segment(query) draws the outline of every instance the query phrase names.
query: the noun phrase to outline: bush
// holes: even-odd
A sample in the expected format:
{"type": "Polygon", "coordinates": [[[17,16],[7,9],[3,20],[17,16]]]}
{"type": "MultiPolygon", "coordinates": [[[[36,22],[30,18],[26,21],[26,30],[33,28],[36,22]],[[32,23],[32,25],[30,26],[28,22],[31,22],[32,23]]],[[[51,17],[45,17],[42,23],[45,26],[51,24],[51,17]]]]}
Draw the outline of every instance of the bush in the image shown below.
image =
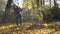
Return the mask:
{"type": "Polygon", "coordinates": [[[57,20],[58,21],[59,20],[60,22],[60,8],[58,7],[54,7],[52,8],[51,9],[51,13],[53,17],[53,19],[57,20]]]}

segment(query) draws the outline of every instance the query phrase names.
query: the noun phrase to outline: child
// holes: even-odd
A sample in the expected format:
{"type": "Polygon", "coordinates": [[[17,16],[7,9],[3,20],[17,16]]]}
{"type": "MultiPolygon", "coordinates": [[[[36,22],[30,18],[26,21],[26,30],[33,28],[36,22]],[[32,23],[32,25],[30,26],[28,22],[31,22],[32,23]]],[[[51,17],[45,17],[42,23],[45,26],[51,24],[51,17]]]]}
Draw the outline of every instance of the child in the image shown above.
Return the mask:
{"type": "Polygon", "coordinates": [[[38,14],[38,23],[40,26],[43,22],[43,15],[39,10],[37,16],[38,14]]]}

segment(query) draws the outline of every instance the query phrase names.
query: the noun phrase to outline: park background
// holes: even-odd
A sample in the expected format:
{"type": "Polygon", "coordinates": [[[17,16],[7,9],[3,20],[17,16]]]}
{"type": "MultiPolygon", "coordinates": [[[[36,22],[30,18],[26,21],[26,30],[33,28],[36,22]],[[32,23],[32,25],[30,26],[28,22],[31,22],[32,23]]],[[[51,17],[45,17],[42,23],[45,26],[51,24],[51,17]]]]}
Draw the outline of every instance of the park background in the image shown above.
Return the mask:
{"type": "MultiPolygon", "coordinates": [[[[44,31],[46,30],[46,31],[49,30],[49,33],[50,31],[54,30],[54,31],[56,30],[57,32],[60,32],[60,0],[0,0],[0,25],[1,27],[0,27],[0,30],[1,32],[0,33],[5,33],[6,32],[6,34],[7,34],[7,31],[9,31],[8,33],[16,33],[15,29],[17,29],[17,28],[15,28],[16,27],[16,18],[14,17],[13,9],[12,9],[12,6],[13,4],[16,4],[18,7],[22,8],[24,10],[22,12],[23,13],[23,17],[22,17],[23,18],[22,21],[23,21],[23,24],[22,27],[20,27],[18,29],[19,32],[20,30],[25,30],[26,31],[26,29],[31,29],[34,30],[33,32],[37,31],[36,33],[39,31],[40,32],[40,29],[44,31]],[[36,13],[38,12],[39,9],[42,12],[43,15],[43,23],[42,26],[40,26],[39,25],[38,26],[36,25],[38,19],[37,19],[38,17],[36,17],[37,16],[36,13]],[[10,31],[11,29],[13,32],[10,31]],[[37,26],[35,27],[35,26],[37,26]],[[41,28],[39,29],[39,28],[41,28]],[[35,29],[35,30],[34,29],[35,29]],[[3,31],[3,32],[2,32],[3,31]]],[[[29,30],[31,32],[31,31],[29,30]]]]}

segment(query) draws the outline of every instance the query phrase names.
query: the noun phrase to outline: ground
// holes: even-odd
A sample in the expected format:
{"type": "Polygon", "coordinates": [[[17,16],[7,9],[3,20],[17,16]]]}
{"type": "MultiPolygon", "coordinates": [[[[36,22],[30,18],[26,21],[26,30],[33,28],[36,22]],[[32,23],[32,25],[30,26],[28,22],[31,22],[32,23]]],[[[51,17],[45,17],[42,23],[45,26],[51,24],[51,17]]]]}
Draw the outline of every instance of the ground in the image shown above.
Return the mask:
{"type": "Polygon", "coordinates": [[[19,24],[18,28],[16,24],[12,24],[2,25],[0,27],[0,34],[60,34],[60,25],[58,25],[54,23],[53,24],[49,23],[50,24],[45,23],[41,25],[40,25],[33,23],[26,23],[28,22],[24,23],[20,26],[19,24]]]}

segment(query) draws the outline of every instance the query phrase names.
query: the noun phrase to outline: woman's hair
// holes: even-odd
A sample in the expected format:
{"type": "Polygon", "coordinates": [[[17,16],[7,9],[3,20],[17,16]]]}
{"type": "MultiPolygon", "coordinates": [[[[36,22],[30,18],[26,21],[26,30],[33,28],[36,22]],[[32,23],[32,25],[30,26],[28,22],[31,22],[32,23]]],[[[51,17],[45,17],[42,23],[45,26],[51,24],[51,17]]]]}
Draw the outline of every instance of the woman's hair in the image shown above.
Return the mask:
{"type": "Polygon", "coordinates": [[[13,9],[17,8],[17,7],[14,3],[13,5],[13,9]]]}

